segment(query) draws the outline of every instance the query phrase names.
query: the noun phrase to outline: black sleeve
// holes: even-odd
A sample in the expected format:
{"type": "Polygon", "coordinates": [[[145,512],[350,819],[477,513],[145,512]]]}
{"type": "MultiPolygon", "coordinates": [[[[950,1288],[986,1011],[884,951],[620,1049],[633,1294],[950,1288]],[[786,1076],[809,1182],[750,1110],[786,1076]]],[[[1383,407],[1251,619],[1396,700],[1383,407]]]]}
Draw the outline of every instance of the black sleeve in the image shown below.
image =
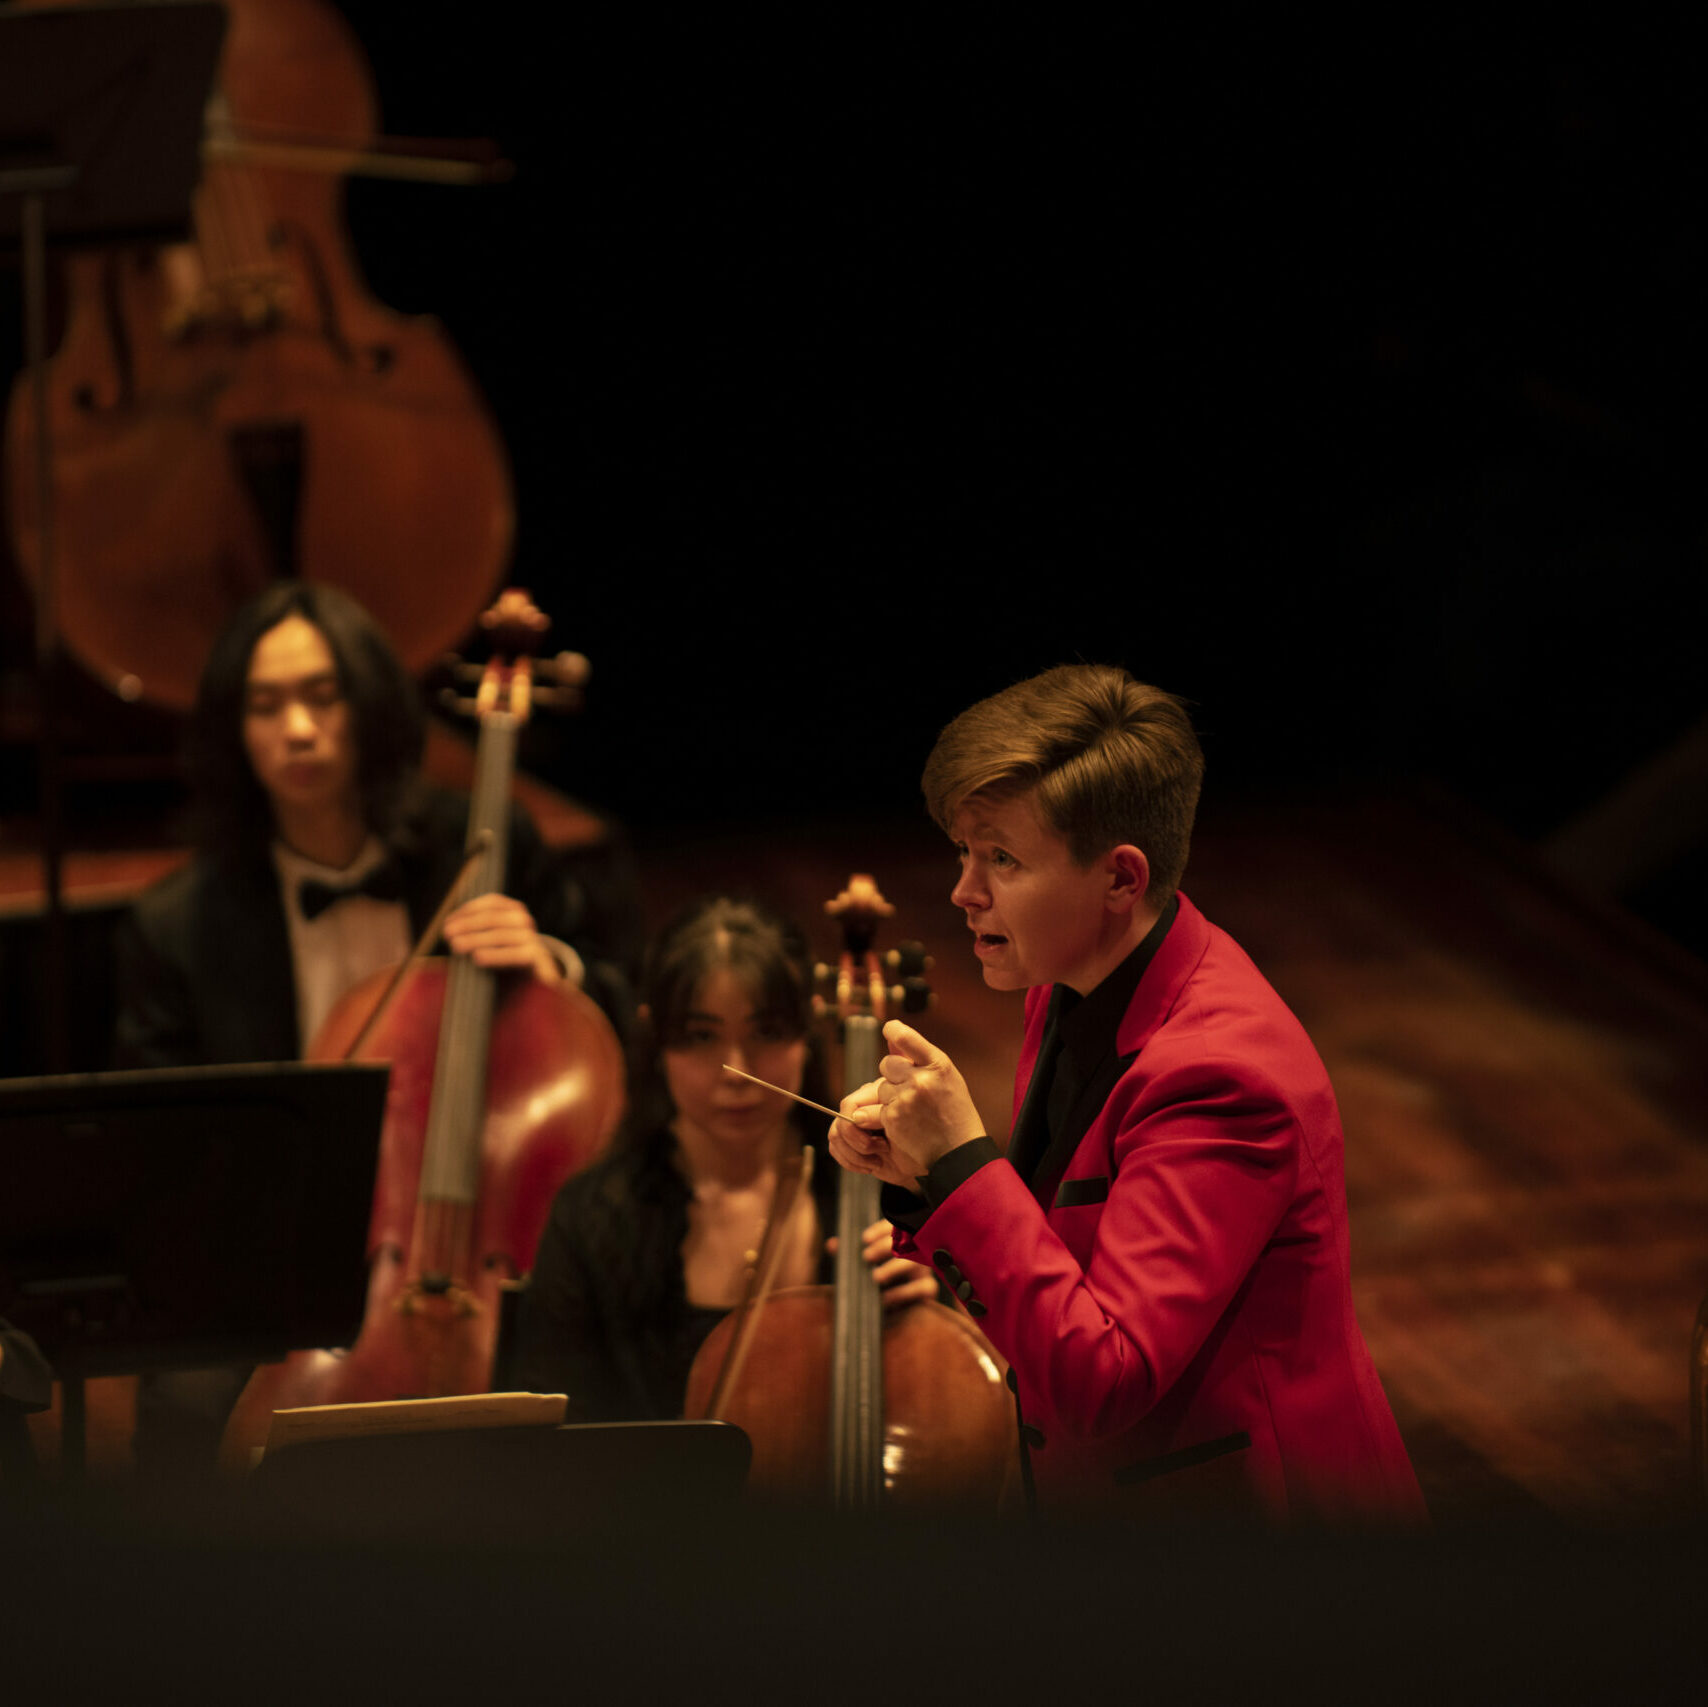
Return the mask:
{"type": "Polygon", "coordinates": [[[135,906],[119,923],[114,941],[117,1008],[113,1061],[115,1068],[160,1068],[203,1064],[206,1058],[184,967],[163,948],[148,914],[135,906]]]}
{"type": "Polygon", "coordinates": [[[586,1192],[574,1178],[559,1191],[538,1248],[532,1273],[521,1300],[515,1366],[517,1383],[525,1391],[568,1394],[571,1421],[605,1420],[634,1414],[625,1408],[626,1386],[600,1301],[598,1279],[586,1255],[586,1240],[577,1233],[578,1203],[586,1192]]]}

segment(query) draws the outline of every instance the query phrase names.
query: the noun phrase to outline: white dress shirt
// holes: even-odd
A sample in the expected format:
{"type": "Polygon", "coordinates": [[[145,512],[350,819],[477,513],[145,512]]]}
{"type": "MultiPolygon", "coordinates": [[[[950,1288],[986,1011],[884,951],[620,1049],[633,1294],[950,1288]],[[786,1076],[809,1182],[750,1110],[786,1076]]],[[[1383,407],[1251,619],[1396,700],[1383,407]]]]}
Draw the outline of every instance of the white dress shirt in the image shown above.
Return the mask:
{"type": "Polygon", "coordinates": [[[371,835],[354,861],[342,870],[318,864],[275,840],[271,852],[280,881],[295,980],[296,1002],[301,1046],[305,1051],[340,998],[363,979],[404,959],[412,946],[406,904],[401,901],[384,901],[362,894],[337,899],[311,922],[303,917],[299,899],[300,884],[309,877],[340,888],[357,882],[386,859],[386,849],[371,835]]]}

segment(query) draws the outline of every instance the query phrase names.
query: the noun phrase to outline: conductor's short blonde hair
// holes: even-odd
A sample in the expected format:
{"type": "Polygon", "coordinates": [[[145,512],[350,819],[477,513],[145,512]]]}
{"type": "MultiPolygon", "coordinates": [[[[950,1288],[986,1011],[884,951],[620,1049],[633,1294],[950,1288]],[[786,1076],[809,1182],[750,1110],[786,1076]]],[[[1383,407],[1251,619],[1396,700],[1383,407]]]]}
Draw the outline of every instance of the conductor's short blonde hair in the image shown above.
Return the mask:
{"type": "Polygon", "coordinates": [[[1041,821],[1066,842],[1072,856],[1082,867],[1112,847],[1129,842],[1145,852],[1151,871],[1147,900],[1160,906],[1173,896],[1184,874],[1203,770],[1202,750],[1181,700],[1112,666],[1083,664],[1058,666],[980,701],[954,719],[941,733],[926,763],[921,783],[933,817],[947,833],[962,806],[975,795],[999,800],[1031,791],[1041,821]]]}

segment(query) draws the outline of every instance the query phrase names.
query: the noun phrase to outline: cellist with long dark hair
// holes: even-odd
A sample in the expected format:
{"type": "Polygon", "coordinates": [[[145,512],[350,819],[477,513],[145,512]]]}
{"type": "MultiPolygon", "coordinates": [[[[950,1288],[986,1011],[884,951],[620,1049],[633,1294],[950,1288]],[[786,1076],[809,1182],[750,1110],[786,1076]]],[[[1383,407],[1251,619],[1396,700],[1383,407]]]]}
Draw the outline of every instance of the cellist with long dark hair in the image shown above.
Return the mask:
{"type": "MultiPolygon", "coordinates": [[[[714,896],[690,906],[662,929],[646,954],[630,1054],[628,1113],[607,1154],[561,1187],[543,1237],[522,1311],[518,1379],[535,1391],[568,1393],[572,1420],[648,1420],[680,1417],[695,1353],[718,1322],[741,1303],[782,1183],[816,1121],[796,1104],[728,1073],[729,1065],[822,1104],[828,1091],[820,1039],[812,1024],[812,963],[800,929],[757,902],[714,896]]],[[[776,1286],[783,1288],[827,1281],[831,1275],[827,1235],[836,1220],[836,1168],[822,1164],[782,1218],[776,1286]]],[[[938,1295],[930,1270],[892,1255],[888,1222],[866,1228],[863,1251],[891,1309],[938,1295]]]]}
{"type": "MultiPolygon", "coordinates": [[[[402,959],[458,874],[466,838],[467,802],[421,777],[424,719],[418,691],[375,624],[351,597],[321,583],[279,582],[238,609],[217,638],[205,667],[186,743],[197,849],[193,862],[142,896],[119,934],[117,1065],[150,1067],[299,1058],[340,996],[377,969],[402,959]]],[[[519,808],[512,811],[508,893],[477,896],[450,913],[444,932],[447,947],[486,966],[582,984],[622,1026],[628,1005],[622,945],[519,808]]],[[[165,1462],[209,1463],[241,1372],[221,1371],[149,1382],[140,1402],[137,1453],[142,1468],[165,1462]]]]}

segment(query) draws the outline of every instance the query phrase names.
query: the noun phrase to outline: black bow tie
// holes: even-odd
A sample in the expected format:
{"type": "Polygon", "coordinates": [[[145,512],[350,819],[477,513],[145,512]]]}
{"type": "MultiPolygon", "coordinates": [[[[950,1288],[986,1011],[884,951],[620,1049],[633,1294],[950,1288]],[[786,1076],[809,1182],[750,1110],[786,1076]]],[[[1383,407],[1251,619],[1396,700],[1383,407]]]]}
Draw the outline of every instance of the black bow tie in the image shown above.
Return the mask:
{"type": "Polygon", "coordinates": [[[305,921],[312,921],[336,902],[352,895],[365,895],[377,900],[394,901],[404,899],[402,875],[395,864],[388,860],[377,866],[362,878],[350,884],[341,886],[330,884],[315,878],[305,878],[300,883],[298,891],[299,908],[305,921]]]}

